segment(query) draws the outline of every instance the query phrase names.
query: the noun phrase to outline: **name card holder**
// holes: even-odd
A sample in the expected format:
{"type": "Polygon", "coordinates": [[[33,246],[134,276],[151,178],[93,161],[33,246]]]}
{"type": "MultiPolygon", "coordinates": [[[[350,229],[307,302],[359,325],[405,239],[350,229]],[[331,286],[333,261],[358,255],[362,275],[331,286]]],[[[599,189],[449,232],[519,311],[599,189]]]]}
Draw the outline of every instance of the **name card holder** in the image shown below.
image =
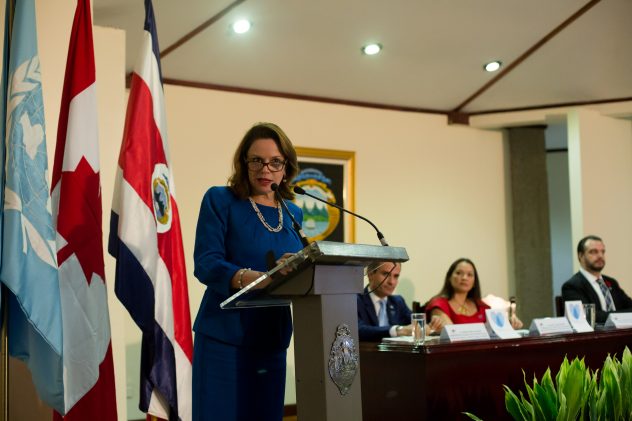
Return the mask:
{"type": "Polygon", "coordinates": [[[451,343],[456,342],[479,340],[490,340],[490,337],[484,323],[468,323],[466,324],[459,324],[447,325],[442,329],[440,337],[441,341],[446,341],[451,343]]]}
{"type": "Polygon", "coordinates": [[[507,312],[497,309],[486,309],[486,321],[485,325],[492,338],[509,339],[516,339],[521,337],[512,327],[508,317],[507,312]]]}
{"type": "Polygon", "coordinates": [[[590,325],[587,320],[582,301],[576,300],[578,301],[565,301],[565,316],[570,324],[573,330],[578,333],[585,332],[593,332],[594,330],[590,325]]]}
{"type": "Polygon", "coordinates": [[[564,334],[573,333],[573,330],[566,317],[548,317],[546,318],[538,318],[533,320],[529,329],[530,336],[552,335],[557,334],[564,334]]]}
{"type": "Polygon", "coordinates": [[[610,313],[606,321],[604,326],[607,328],[623,329],[628,328],[632,328],[632,313],[610,313]]]}

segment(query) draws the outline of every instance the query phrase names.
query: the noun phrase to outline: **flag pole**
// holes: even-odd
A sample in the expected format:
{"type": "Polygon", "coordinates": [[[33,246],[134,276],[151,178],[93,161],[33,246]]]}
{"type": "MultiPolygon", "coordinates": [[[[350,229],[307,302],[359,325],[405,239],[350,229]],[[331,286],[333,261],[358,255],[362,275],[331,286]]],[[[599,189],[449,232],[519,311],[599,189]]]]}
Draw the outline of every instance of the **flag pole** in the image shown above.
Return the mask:
{"type": "MultiPolygon", "coordinates": [[[[0,421],[9,421],[9,363],[8,340],[8,289],[4,283],[0,282],[0,305],[2,319],[0,329],[0,376],[2,399],[0,411],[0,421]]],[[[5,25],[9,26],[5,30],[6,38],[4,47],[8,50],[4,52],[3,63],[4,71],[7,72],[9,60],[11,39],[13,26],[13,18],[15,5],[13,0],[9,0],[6,5],[5,25]]],[[[3,109],[0,118],[6,119],[6,90],[1,95],[4,104],[2,104],[3,109]]],[[[4,198],[4,175],[2,173],[0,187],[0,198],[4,198]]],[[[2,159],[2,164],[4,167],[5,152],[0,155],[2,159]]],[[[6,89],[5,83],[2,83],[2,90],[6,89]]],[[[3,75],[3,82],[6,82],[6,75],[3,75]]],[[[3,224],[2,218],[0,214],[0,224],[3,224]]],[[[4,173],[5,169],[1,167],[0,171],[4,173]]],[[[4,138],[2,146],[4,149],[4,138]]],[[[3,233],[0,228],[0,235],[3,233]]]]}
{"type": "Polygon", "coordinates": [[[1,294],[2,322],[0,334],[1,362],[2,398],[2,410],[0,416],[0,421],[9,421],[8,412],[9,407],[8,394],[8,381],[9,367],[8,363],[9,359],[8,350],[8,310],[7,306],[8,302],[7,297],[7,288],[3,283],[1,286],[1,294]]]}

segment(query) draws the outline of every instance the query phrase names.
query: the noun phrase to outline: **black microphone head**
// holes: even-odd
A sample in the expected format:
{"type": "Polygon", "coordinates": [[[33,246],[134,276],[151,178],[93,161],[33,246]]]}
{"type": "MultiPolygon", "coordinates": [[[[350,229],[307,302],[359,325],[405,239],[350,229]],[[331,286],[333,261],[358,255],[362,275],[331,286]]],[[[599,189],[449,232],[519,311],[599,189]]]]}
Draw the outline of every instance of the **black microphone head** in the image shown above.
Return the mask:
{"type": "Polygon", "coordinates": [[[305,190],[300,187],[295,185],[293,188],[293,191],[298,194],[302,195],[305,194],[305,190]]]}
{"type": "Polygon", "coordinates": [[[277,191],[279,187],[278,184],[274,183],[273,182],[270,186],[272,190],[276,192],[277,191]]]}

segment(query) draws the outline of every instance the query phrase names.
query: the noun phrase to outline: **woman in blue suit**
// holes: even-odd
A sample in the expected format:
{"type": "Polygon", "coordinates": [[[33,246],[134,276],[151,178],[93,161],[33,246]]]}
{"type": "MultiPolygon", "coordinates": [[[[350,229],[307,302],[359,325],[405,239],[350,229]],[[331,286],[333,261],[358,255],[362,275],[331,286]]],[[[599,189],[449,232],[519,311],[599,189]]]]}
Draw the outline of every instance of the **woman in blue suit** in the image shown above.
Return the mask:
{"type": "Polygon", "coordinates": [[[294,198],[288,183],[297,175],[298,167],[296,152],[286,134],[277,126],[271,123],[259,123],[247,132],[236,150],[233,161],[233,172],[226,187],[210,187],[202,201],[196,233],[194,256],[195,267],[194,273],[198,280],[207,286],[194,325],[195,336],[193,370],[193,420],[281,420],[283,415],[286,372],[286,353],[292,332],[290,307],[278,307],[220,310],[220,303],[261,276],[267,270],[266,255],[271,251],[278,260],[285,254],[296,252],[302,248],[300,238],[292,228],[291,219],[278,201],[271,184],[278,184],[278,194],[283,198],[297,221],[302,222],[302,210],[288,200],[294,198]]]}

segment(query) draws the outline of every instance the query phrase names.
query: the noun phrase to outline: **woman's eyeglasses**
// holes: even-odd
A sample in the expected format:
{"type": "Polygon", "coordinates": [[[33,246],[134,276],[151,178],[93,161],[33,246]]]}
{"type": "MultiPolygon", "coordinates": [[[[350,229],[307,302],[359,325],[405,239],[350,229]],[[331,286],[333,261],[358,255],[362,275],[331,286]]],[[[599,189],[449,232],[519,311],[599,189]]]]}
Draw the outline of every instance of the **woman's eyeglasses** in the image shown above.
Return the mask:
{"type": "Polygon", "coordinates": [[[277,172],[283,170],[286,162],[282,160],[278,159],[273,159],[268,162],[264,162],[261,158],[253,158],[245,161],[249,170],[254,171],[260,171],[266,166],[268,167],[269,171],[273,172],[277,172]]]}

